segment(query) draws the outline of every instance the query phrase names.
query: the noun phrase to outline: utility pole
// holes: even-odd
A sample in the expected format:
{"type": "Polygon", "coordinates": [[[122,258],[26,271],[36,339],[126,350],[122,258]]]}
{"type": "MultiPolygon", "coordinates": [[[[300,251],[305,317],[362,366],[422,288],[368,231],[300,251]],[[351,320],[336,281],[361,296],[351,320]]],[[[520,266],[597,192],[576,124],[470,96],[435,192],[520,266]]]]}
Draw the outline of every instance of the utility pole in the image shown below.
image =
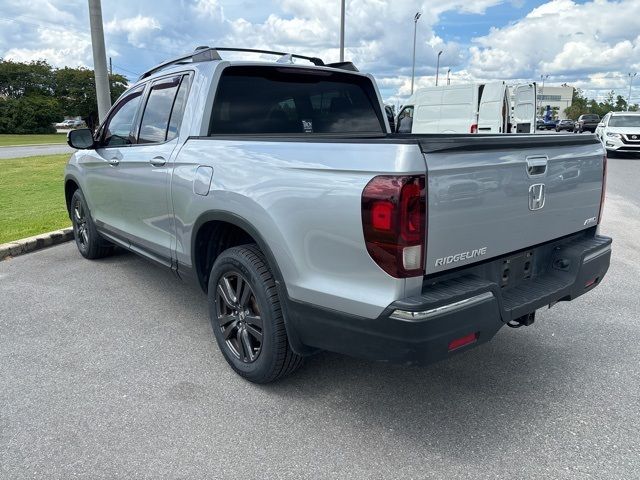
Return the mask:
{"type": "Polygon", "coordinates": [[[435,81],[435,85],[438,86],[439,69],[440,57],[443,52],[442,50],[438,52],[437,58],[436,77],[435,81]]]}
{"type": "Polygon", "coordinates": [[[538,113],[540,113],[540,110],[542,102],[542,97],[544,93],[544,86],[545,80],[549,78],[549,77],[548,73],[547,75],[540,75],[540,78],[542,82],[542,86],[540,92],[538,96],[538,113]]]}
{"type": "Polygon", "coordinates": [[[418,21],[421,16],[421,12],[417,12],[414,17],[414,27],[413,50],[412,72],[411,83],[411,94],[413,94],[414,90],[415,63],[416,49],[416,43],[417,23],[418,21]]]}
{"type": "Polygon", "coordinates": [[[341,0],[341,13],[340,36],[340,62],[344,62],[344,51],[345,29],[345,0],[341,0]]]}
{"type": "Polygon", "coordinates": [[[113,74],[112,57],[109,57],[109,76],[112,76],[113,74]]]}
{"type": "Polygon", "coordinates": [[[106,58],[102,16],[101,5],[100,0],[89,0],[89,12],[93,55],[95,79],[99,121],[103,122],[111,105],[110,92],[106,58]]]}
{"type": "Polygon", "coordinates": [[[629,92],[627,100],[627,106],[626,110],[629,111],[630,103],[631,92],[633,79],[637,74],[637,72],[633,73],[630,73],[628,74],[629,78],[629,92]]]}

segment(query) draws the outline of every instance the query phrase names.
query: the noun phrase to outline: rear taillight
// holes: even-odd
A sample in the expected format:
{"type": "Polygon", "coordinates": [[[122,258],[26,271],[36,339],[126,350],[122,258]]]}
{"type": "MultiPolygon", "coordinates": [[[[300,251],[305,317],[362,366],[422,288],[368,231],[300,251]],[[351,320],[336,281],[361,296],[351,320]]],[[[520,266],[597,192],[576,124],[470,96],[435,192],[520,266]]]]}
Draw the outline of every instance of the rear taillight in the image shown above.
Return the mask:
{"type": "Polygon", "coordinates": [[[476,124],[472,124],[470,128],[470,133],[474,134],[477,133],[478,133],[478,125],[476,124]]]}
{"type": "Polygon", "coordinates": [[[602,182],[601,199],[598,217],[598,224],[600,224],[602,217],[604,207],[605,199],[606,188],[607,178],[607,158],[606,154],[603,158],[603,171],[602,182]]]}
{"type": "Polygon", "coordinates": [[[416,176],[378,176],[373,178],[362,191],[362,220],[364,237],[368,252],[374,261],[387,273],[398,278],[422,275],[424,271],[424,261],[426,234],[426,179],[424,175],[416,176]]]}

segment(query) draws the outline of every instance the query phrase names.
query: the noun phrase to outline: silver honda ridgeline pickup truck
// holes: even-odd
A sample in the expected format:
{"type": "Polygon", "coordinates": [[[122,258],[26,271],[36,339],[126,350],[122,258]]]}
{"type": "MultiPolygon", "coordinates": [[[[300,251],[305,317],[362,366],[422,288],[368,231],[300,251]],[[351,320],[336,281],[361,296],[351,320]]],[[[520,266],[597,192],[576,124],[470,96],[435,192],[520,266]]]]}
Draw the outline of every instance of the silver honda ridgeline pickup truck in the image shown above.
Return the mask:
{"type": "Polygon", "coordinates": [[[607,164],[602,146],[593,135],[393,135],[373,76],[359,73],[352,63],[324,64],[320,59],[280,53],[276,61],[227,61],[219,55],[231,49],[200,48],[192,54],[169,61],[147,72],[117,101],[96,133],[78,129],[69,133],[68,143],[77,149],[66,168],[64,189],[78,249],[88,260],[107,256],[117,244],[173,270],[180,278],[193,279],[207,295],[213,332],[224,357],[236,372],[252,382],[268,383],[296,370],[306,355],[325,350],[381,361],[427,364],[488,342],[504,324],[514,327],[532,324],[536,309],[583,295],[601,282],[610,264],[611,239],[598,234],[607,164]]]}

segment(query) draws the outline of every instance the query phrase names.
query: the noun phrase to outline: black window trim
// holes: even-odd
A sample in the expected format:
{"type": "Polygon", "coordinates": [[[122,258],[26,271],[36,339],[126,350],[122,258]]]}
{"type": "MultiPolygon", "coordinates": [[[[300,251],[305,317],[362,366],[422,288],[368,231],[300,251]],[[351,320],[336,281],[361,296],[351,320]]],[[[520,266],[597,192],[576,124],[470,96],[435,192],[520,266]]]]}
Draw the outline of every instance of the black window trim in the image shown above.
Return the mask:
{"type": "Polygon", "coordinates": [[[169,115],[169,120],[167,124],[167,132],[175,104],[175,102],[183,81],[188,81],[186,96],[188,101],[193,75],[193,70],[186,70],[188,71],[173,72],[173,73],[149,79],[148,86],[145,91],[143,101],[143,108],[140,109],[137,116],[135,124],[135,142],[129,145],[131,147],[139,147],[163,145],[178,139],[180,135],[180,129],[182,125],[182,120],[180,123],[177,136],[170,140],[166,140],[166,131],[165,134],[165,140],[162,142],[156,142],[138,143],[141,127],[141,123],[153,86],[174,77],[181,77],[172,104],[169,115]]]}

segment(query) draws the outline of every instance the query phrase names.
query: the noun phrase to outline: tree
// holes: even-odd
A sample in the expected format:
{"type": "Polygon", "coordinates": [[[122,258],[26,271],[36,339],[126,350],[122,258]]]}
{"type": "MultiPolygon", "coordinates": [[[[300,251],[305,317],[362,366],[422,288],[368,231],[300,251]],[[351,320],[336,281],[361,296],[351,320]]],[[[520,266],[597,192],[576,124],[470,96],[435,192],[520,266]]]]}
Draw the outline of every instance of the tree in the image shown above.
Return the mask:
{"type": "MultiPolygon", "coordinates": [[[[68,116],[78,116],[82,117],[91,129],[97,124],[97,103],[94,74],[92,70],[81,68],[74,69],[66,67],[55,71],[55,91],[63,112],[68,116]]],[[[111,99],[113,103],[127,88],[127,79],[121,75],[115,74],[109,76],[110,83],[111,99]]]]}
{"type": "Polygon", "coordinates": [[[617,111],[626,111],[627,109],[627,101],[621,95],[617,95],[615,104],[614,105],[614,110],[617,111]]]}
{"type": "Polygon", "coordinates": [[[33,95],[16,98],[8,98],[4,100],[0,100],[0,133],[24,134],[31,133],[55,133],[54,122],[58,121],[61,116],[61,112],[58,102],[52,96],[33,95]]]}
{"type": "MultiPolygon", "coordinates": [[[[62,120],[63,116],[82,117],[91,128],[97,123],[97,104],[93,71],[83,68],[70,68],[54,69],[44,61],[23,63],[0,59],[0,133],[39,133],[54,131],[52,123],[62,120]]],[[[111,75],[110,80],[112,101],[118,98],[127,88],[127,79],[120,75],[111,75]]]]}
{"type": "Polygon", "coordinates": [[[7,98],[18,98],[31,95],[50,96],[54,95],[54,82],[52,68],[46,61],[36,61],[28,63],[23,63],[0,59],[0,96],[7,98]]]}
{"type": "Polygon", "coordinates": [[[584,113],[588,113],[587,99],[584,95],[581,89],[575,88],[573,92],[572,101],[571,106],[565,109],[565,115],[570,119],[577,120],[580,115],[584,113]]]}

